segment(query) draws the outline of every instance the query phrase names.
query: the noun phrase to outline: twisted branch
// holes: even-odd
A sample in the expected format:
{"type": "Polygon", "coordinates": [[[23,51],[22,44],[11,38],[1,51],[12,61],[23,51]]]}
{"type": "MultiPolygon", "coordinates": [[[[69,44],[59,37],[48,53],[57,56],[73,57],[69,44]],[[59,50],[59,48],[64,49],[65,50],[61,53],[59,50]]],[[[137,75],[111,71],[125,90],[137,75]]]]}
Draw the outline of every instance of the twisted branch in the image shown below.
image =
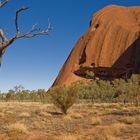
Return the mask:
{"type": "Polygon", "coordinates": [[[31,30],[29,32],[22,34],[20,33],[19,28],[18,19],[20,12],[25,11],[23,10],[27,10],[30,8],[26,7],[24,7],[16,11],[15,25],[16,27],[16,36],[17,40],[19,38],[30,38],[41,35],[48,35],[48,34],[51,29],[51,24],[49,18],[48,21],[48,27],[46,29],[42,30],[39,28],[38,28],[36,24],[32,26],[31,30]]]}
{"type": "Polygon", "coordinates": [[[18,22],[19,16],[21,12],[30,9],[27,7],[23,7],[21,8],[16,11],[15,20],[15,27],[16,31],[14,36],[9,39],[8,40],[4,33],[2,29],[0,27],[0,37],[2,40],[2,42],[0,46],[2,49],[5,49],[10,45],[16,40],[22,38],[31,38],[42,35],[48,35],[51,29],[52,29],[51,26],[50,20],[48,18],[48,27],[45,29],[41,30],[41,29],[36,26],[38,25],[33,25],[31,29],[31,30],[26,33],[22,34],[23,33],[20,33],[19,23],[18,22]]]}
{"type": "Polygon", "coordinates": [[[16,31],[17,36],[19,33],[19,28],[18,21],[18,17],[20,13],[21,12],[28,9],[27,7],[24,7],[16,11],[15,23],[16,31]]]}

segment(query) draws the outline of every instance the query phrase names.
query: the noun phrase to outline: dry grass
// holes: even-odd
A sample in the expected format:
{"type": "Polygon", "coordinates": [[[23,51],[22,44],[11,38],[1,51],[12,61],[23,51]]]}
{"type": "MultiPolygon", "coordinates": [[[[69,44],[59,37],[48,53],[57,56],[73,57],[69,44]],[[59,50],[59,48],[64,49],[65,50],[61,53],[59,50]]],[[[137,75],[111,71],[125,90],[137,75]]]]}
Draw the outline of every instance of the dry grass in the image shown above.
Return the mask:
{"type": "Polygon", "coordinates": [[[72,119],[73,118],[69,115],[65,115],[63,118],[64,121],[71,121],[72,119]]]}
{"type": "Polygon", "coordinates": [[[7,131],[11,136],[11,134],[14,135],[12,134],[16,135],[21,134],[25,134],[29,131],[27,131],[27,126],[26,128],[25,124],[19,123],[13,123],[15,124],[11,124],[6,127],[7,131]]]}
{"type": "Polygon", "coordinates": [[[19,115],[19,117],[23,118],[27,118],[31,116],[30,115],[28,112],[21,112],[19,115]]]}
{"type": "Polygon", "coordinates": [[[117,124],[114,124],[110,126],[108,126],[101,130],[101,131],[98,135],[97,133],[94,139],[97,140],[116,140],[116,136],[120,134],[122,129],[124,128],[124,125],[119,123],[115,123],[117,124]]]}
{"type": "Polygon", "coordinates": [[[97,117],[92,117],[90,121],[91,123],[91,125],[99,125],[103,122],[102,121],[99,117],[95,116],[97,117]]]}
{"type": "Polygon", "coordinates": [[[53,116],[45,111],[41,111],[37,114],[39,115],[43,117],[49,118],[47,117],[51,117],[53,116]]]}
{"type": "Polygon", "coordinates": [[[100,132],[102,133],[96,135],[94,138],[94,140],[116,140],[116,138],[112,136],[107,134],[107,133],[103,131],[104,132],[100,132]]]}
{"type": "Polygon", "coordinates": [[[2,112],[0,112],[0,117],[4,117],[6,115],[2,112]]]}
{"type": "Polygon", "coordinates": [[[78,113],[76,113],[72,112],[71,114],[70,112],[70,117],[74,119],[82,119],[83,118],[82,114],[78,113]]]}
{"type": "Polygon", "coordinates": [[[5,112],[6,114],[10,115],[14,113],[13,111],[9,111],[9,110],[5,112]]]}
{"type": "Polygon", "coordinates": [[[53,105],[49,104],[31,103],[14,103],[0,103],[0,140],[59,140],[121,140],[126,139],[131,140],[136,139],[140,139],[140,107],[136,107],[131,105],[115,104],[77,104],[72,107],[67,115],[62,114],[56,110],[53,105]]]}
{"type": "Polygon", "coordinates": [[[72,135],[63,135],[61,136],[55,139],[58,140],[77,140],[76,136],[72,135]]]}
{"type": "Polygon", "coordinates": [[[128,116],[130,117],[126,117],[121,121],[125,123],[125,124],[129,124],[130,125],[135,123],[136,122],[136,118],[134,117],[128,116]]]}
{"type": "Polygon", "coordinates": [[[122,132],[120,131],[125,128],[125,125],[121,123],[115,123],[117,124],[113,124],[106,129],[105,131],[110,135],[115,136],[113,135],[118,135],[122,132]]]}

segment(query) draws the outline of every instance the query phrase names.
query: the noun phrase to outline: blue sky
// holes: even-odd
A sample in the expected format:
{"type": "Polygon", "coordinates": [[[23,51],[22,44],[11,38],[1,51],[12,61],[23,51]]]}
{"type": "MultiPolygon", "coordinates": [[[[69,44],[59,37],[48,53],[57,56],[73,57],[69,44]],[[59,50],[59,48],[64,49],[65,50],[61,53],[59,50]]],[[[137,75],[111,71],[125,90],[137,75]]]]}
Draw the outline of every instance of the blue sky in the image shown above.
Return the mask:
{"type": "Polygon", "coordinates": [[[15,86],[21,84],[27,89],[35,89],[42,88],[47,89],[51,86],[55,79],[58,73],[69,54],[71,50],[75,44],[77,40],[88,28],[90,19],[95,12],[108,5],[112,4],[116,4],[126,6],[136,6],[140,5],[140,0],[78,0],[11,0],[4,8],[0,9],[0,26],[3,27],[8,34],[9,37],[13,35],[15,31],[14,22],[14,17],[16,9],[20,8],[23,6],[29,6],[30,8],[29,10],[22,13],[19,18],[20,22],[20,28],[23,33],[29,30],[33,24],[37,23],[42,28],[47,26],[48,18],[50,18],[53,29],[49,35],[30,39],[22,39],[18,40],[9,47],[3,58],[2,65],[0,71],[0,91],[6,91],[15,86]]]}

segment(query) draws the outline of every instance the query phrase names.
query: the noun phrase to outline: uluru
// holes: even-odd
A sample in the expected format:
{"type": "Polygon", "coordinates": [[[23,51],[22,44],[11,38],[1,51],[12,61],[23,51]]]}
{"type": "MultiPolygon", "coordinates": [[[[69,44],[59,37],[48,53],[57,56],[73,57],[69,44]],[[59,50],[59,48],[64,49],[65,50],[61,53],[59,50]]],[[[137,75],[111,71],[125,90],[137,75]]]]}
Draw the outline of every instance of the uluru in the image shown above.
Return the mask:
{"type": "Polygon", "coordinates": [[[85,75],[86,71],[93,72],[96,77],[103,79],[125,78],[129,78],[133,74],[140,74],[140,6],[125,7],[123,6],[111,5],[106,7],[94,14],[92,20],[91,18],[90,25],[88,31],[81,36],[74,47],[59,73],[53,85],[68,85],[77,80],[86,79],[85,75]]]}

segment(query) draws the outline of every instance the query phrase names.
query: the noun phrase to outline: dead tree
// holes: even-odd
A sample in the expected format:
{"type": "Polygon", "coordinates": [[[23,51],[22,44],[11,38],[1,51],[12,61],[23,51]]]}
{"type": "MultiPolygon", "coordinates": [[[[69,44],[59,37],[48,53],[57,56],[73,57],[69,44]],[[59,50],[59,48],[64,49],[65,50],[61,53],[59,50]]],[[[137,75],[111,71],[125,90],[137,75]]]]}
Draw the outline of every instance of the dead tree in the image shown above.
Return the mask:
{"type": "MultiPolygon", "coordinates": [[[[19,19],[19,14],[23,11],[28,10],[28,7],[23,7],[21,8],[16,11],[15,18],[15,35],[14,35],[10,38],[8,38],[6,34],[5,34],[3,29],[0,26],[0,40],[1,38],[0,43],[0,64],[1,66],[2,58],[2,57],[6,50],[8,46],[9,46],[15,41],[18,39],[23,38],[31,38],[37,36],[44,35],[48,35],[48,34],[51,29],[51,25],[49,21],[48,22],[48,27],[45,29],[41,30],[41,29],[36,26],[38,25],[33,25],[31,29],[29,29],[31,30],[25,33],[21,33],[19,28],[18,17],[19,19]]],[[[1,8],[7,4],[10,0],[0,0],[0,8],[1,8]]]]}

